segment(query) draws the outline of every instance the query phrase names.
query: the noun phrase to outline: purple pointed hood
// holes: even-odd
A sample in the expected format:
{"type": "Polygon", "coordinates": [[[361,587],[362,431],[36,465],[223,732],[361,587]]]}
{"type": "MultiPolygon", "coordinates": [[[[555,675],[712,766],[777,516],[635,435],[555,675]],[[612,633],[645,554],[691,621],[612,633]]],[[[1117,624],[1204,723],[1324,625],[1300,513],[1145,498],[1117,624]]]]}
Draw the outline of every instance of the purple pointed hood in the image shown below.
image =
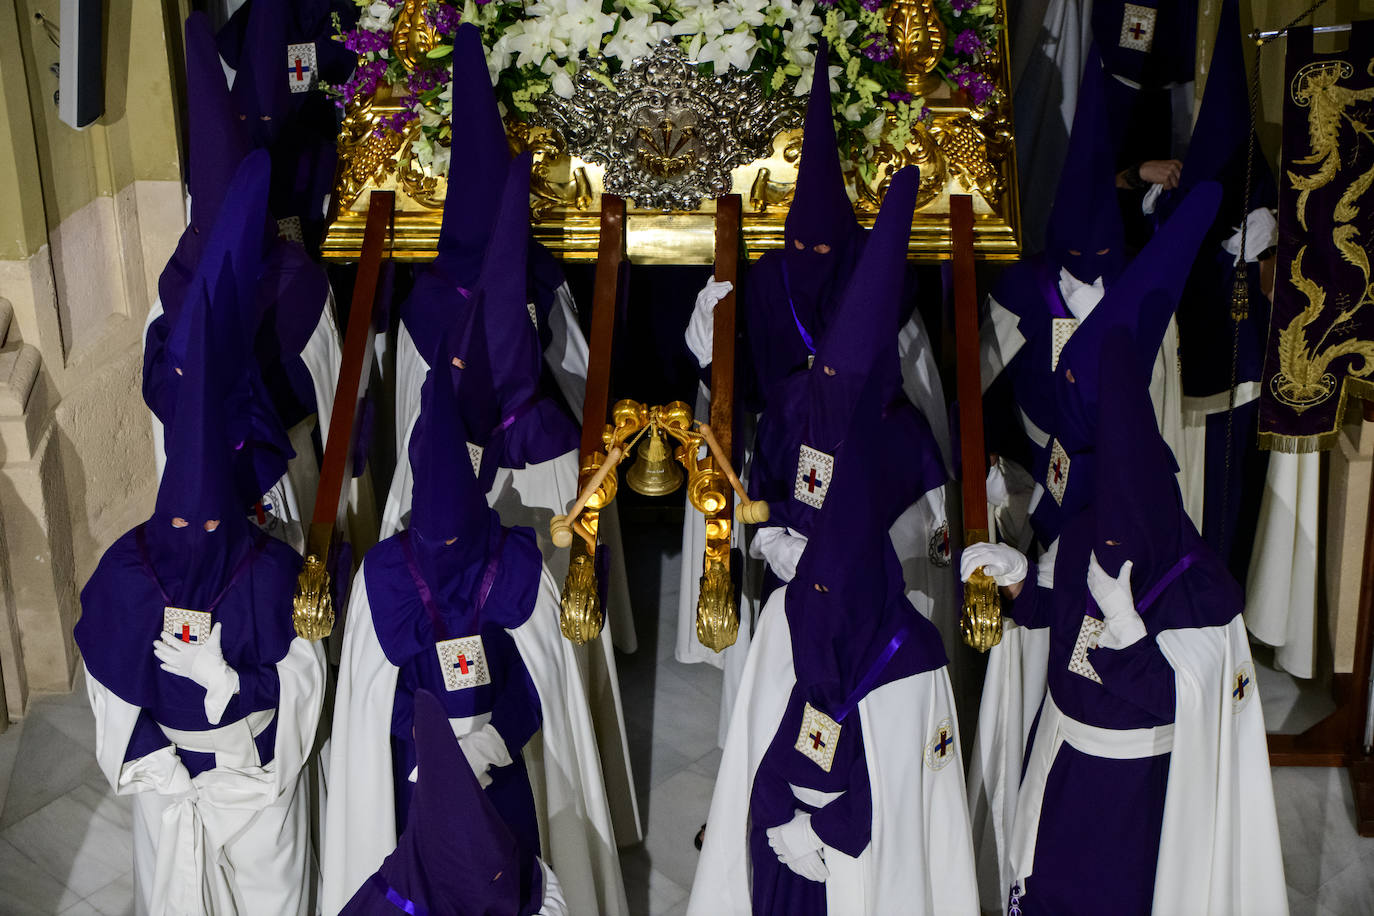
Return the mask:
{"type": "Polygon", "coordinates": [[[1138,604],[1186,556],[1192,564],[1178,581],[1143,613],[1152,633],[1165,628],[1218,626],[1227,622],[1242,608],[1242,591],[1214,551],[1204,542],[1185,511],[1176,476],[1175,458],[1159,431],[1149,389],[1150,371],[1140,358],[1138,345],[1123,328],[1114,328],[1102,343],[1100,372],[1097,383],[1101,394],[1097,423],[1094,551],[1104,571],[1117,576],[1125,560],[1132,561],[1131,583],[1138,604]]]}
{"type": "Polygon", "coordinates": [[[285,128],[292,114],[293,102],[287,77],[286,62],[289,4],[279,2],[254,2],[250,10],[231,95],[239,116],[257,146],[270,147],[285,128]]]}
{"type": "Polygon", "coordinates": [[[1067,269],[1085,283],[1103,277],[1110,286],[1125,263],[1124,233],[1115,184],[1115,144],[1109,123],[1104,82],[1106,78],[1095,44],[1087,55],[1068,148],[1046,234],[1047,254],[1054,264],[1067,269]]]}
{"type": "Polygon", "coordinates": [[[817,355],[812,369],[803,375],[807,396],[804,419],[807,440],[823,449],[838,441],[848,426],[861,388],[875,370],[881,375],[885,399],[898,386],[897,333],[900,328],[903,284],[911,223],[919,182],[919,169],[906,166],[892,179],[876,222],[829,327],[817,343],[817,355]]]}
{"type": "Polygon", "coordinates": [[[795,191],[785,222],[784,237],[789,254],[795,250],[794,242],[801,241],[809,254],[815,254],[809,249],[818,244],[829,244],[834,250],[851,242],[861,231],[846,189],[835,132],[828,70],[829,62],[828,44],[822,40],[816,54],[815,73],[809,97],[795,191]]]}
{"type": "Polygon", "coordinates": [[[453,547],[454,553],[467,553],[470,546],[475,549],[476,539],[459,536],[486,530],[494,516],[473,473],[467,447],[468,434],[451,384],[441,384],[445,367],[437,367],[431,371],[425,387],[425,398],[410,445],[410,456],[414,482],[410,530],[426,543],[439,543],[455,537],[460,539],[453,547]]]}
{"type": "Polygon", "coordinates": [[[188,189],[191,196],[190,222],[159,279],[159,296],[165,312],[174,321],[186,296],[188,286],[226,196],[226,190],[240,163],[252,148],[235,113],[207,15],[197,12],[187,18],[185,25],[187,88],[189,104],[189,174],[188,189]]]}
{"type": "Polygon", "coordinates": [[[938,631],[917,612],[906,597],[901,571],[889,537],[890,517],[888,482],[882,470],[886,442],[881,420],[883,379],[875,373],[867,380],[845,436],[847,444],[841,461],[837,458],[832,485],[785,596],[798,688],[833,712],[854,694],[862,682],[867,690],[899,677],[941,666],[946,662],[938,631]],[[901,658],[894,657],[875,682],[865,683],[866,675],[898,634],[903,634],[901,658]]]}
{"type": "Polygon", "coordinates": [[[456,137],[451,173],[463,178],[448,185],[438,246],[444,269],[451,274],[454,281],[471,288],[476,284],[489,234],[500,208],[502,191],[511,161],[511,154],[488,70],[480,31],[470,23],[460,26],[454,37],[452,83],[453,105],[452,124],[462,125],[461,144],[456,137]]]}
{"type": "Polygon", "coordinates": [[[454,144],[451,174],[463,176],[461,181],[452,181],[447,188],[436,259],[417,273],[413,291],[401,308],[401,318],[424,358],[432,365],[436,362],[435,347],[456,321],[464,320],[471,308],[471,298],[478,285],[488,241],[496,220],[511,158],[505,132],[489,77],[479,30],[471,24],[462,24],[454,36],[452,83],[453,105],[452,123],[465,125],[461,144],[454,144]]]}
{"type": "Polygon", "coordinates": [[[1152,366],[1199,250],[1212,225],[1222,193],[1215,181],[1197,186],[1124,271],[1090,315],[1079,326],[1061,352],[1055,379],[1060,418],[1056,435],[1068,451],[1090,450],[1096,438],[1097,405],[1100,393],[1096,388],[1103,341],[1111,330],[1122,327],[1135,344],[1138,360],[1152,366]]]}
{"type": "Polygon", "coordinates": [[[418,690],[414,699],[414,728],[418,774],[408,822],[394,850],[343,911],[344,916],[367,916],[388,910],[399,913],[398,901],[430,916],[513,916],[537,910],[543,896],[541,869],[535,857],[521,854],[517,841],[473,775],[440,701],[428,691],[418,690]]]}

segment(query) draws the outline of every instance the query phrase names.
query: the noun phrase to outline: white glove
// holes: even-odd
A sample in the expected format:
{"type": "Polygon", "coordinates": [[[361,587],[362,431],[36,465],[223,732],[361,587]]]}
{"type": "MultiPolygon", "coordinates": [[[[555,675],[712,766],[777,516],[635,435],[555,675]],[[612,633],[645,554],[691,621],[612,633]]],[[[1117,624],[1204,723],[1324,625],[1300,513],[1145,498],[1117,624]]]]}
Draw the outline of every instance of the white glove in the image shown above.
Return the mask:
{"type": "Polygon", "coordinates": [[[163,670],[189,679],[203,687],[206,692],[204,707],[207,720],[212,725],[218,725],[229,701],[240,689],[239,675],[225,662],[221,648],[221,624],[215,622],[207,639],[203,644],[191,645],[164,633],[154,644],[153,648],[163,670]]]}
{"type": "Polygon", "coordinates": [[[750,549],[751,554],[765,561],[772,570],[784,583],[789,582],[795,577],[797,566],[808,542],[807,538],[781,526],[772,526],[756,530],[750,549]]]}
{"type": "Polygon", "coordinates": [[[1135,607],[1130,581],[1133,561],[1124,561],[1117,577],[1113,578],[1102,569],[1093,553],[1090,558],[1087,576],[1088,588],[1094,600],[1103,612],[1105,624],[1098,642],[1099,648],[1120,649],[1130,646],[1147,635],[1146,628],[1135,607]]]}
{"type": "Polygon", "coordinates": [[[810,825],[811,814],[799,811],[790,822],[766,830],[766,834],[771,847],[781,863],[785,864],[797,874],[810,880],[822,882],[828,878],[828,870],[820,853],[823,844],[810,825]]]}
{"type": "Polygon", "coordinates": [[[730,281],[718,281],[712,276],[696,297],[694,310],[685,333],[686,345],[696,358],[700,366],[704,368],[712,362],[714,327],[714,307],[734,288],[730,281]]]}
{"type": "Polygon", "coordinates": [[[486,788],[493,782],[489,772],[490,768],[494,766],[500,767],[509,765],[513,762],[506,745],[499,733],[492,725],[486,724],[479,730],[459,736],[459,744],[481,787],[486,788]]]}
{"type": "Polygon", "coordinates": [[[1025,556],[1015,549],[1006,545],[981,542],[967,546],[963,551],[960,563],[961,580],[966,582],[978,568],[982,567],[985,574],[991,576],[998,586],[1009,587],[1024,581],[1028,572],[1028,563],[1025,556]]]}

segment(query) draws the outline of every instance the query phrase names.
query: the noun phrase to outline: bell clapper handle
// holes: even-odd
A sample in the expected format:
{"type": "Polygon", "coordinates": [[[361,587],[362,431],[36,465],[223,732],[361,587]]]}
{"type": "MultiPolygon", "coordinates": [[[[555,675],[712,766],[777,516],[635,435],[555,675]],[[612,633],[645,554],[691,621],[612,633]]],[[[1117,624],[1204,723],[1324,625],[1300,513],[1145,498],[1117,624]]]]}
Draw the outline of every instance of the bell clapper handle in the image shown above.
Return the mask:
{"type": "Polygon", "coordinates": [[[767,522],[770,514],[767,502],[750,500],[730,461],[725,455],[708,424],[701,423],[699,430],[719,468],[723,473],[741,500],[740,511],[741,520],[748,524],[759,524],[767,522]]]}
{"type": "MultiPolygon", "coordinates": [[[[625,453],[618,444],[612,448],[606,458],[593,474],[566,515],[555,516],[550,523],[551,540],[557,548],[567,548],[572,544],[574,525],[588,502],[600,487],[610,472],[619,462],[625,453]]],[[[577,525],[577,533],[587,539],[589,535],[581,525],[577,525]]]]}

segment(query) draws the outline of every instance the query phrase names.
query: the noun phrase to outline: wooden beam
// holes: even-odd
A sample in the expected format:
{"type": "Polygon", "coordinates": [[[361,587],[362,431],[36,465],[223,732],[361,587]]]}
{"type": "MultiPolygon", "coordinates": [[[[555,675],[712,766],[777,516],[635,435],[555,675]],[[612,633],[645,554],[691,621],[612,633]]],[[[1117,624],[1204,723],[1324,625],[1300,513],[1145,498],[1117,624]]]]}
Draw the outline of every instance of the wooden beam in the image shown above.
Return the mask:
{"type": "Polygon", "coordinates": [[[736,318],[739,248],[741,224],[741,199],[739,195],[728,195],[717,200],[714,264],[714,275],[717,281],[728,281],[733,287],[715,307],[712,358],[710,424],[723,453],[728,456],[732,455],[734,408],[736,318]]]}
{"type": "Polygon", "coordinates": [[[623,198],[603,194],[597,262],[594,283],[588,374],[583,407],[583,424],[580,451],[581,466],[585,466],[587,458],[605,448],[602,438],[609,408],[609,387],[612,362],[612,352],[621,266],[625,259],[625,203],[623,198]]]}
{"type": "Polygon", "coordinates": [[[369,376],[375,335],[372,316],[381,264],[386,254],[395,209],[395,193],[388,191],[373,191],[369,197],[366,227],[343,346],[341,367],[336,385],[334,406],[325,446],[318,490],[307,536],[306,553],[326,562],[335,531],[346,510],[346,486],[353,473],[352,462],[354,438],[359,412],[369,376]]]}
{"type": "Polygon", "coordinates": [[[972,200],[969,195],[953,195],[950,202],[953,249],[954,318],[956,346],[956,363],[965,544],[987,540],[989,533],[986,499],[986,469],[980,366],[977,290],[974,257],[973,218],[972,200]]]}

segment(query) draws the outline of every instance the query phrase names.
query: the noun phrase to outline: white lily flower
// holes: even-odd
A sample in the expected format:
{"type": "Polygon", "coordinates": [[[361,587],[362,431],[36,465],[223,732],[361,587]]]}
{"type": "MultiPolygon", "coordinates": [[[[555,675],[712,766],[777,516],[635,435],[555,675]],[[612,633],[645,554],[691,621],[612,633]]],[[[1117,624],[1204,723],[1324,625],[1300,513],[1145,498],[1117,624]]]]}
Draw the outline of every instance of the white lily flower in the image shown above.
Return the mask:
{"type": "MultiPolygon", "coordinates": [[[[814,60],[813,64],[804,66],[794,89],[794,96],[809,95],[814,78],[814,60]]],[[[828,67],[830,88],[833,95],[840,92],[838,78],[843,72],[843,68],[832,65],[828,67]]]]}
{"type": "Polygon", "coordinates": [[[519,31],[514,25],[507,33],[509,50],[515,54],[516,65],[522,67],[528,64],[533,64],[540,67],[551,54],[553,58],[568,58],[568,46],[559,35],[555,35],[556,23],[548,18],[531,18],[518,23],[519,31]]]}
{"type": "Polygon", "coordinates": [[[771,0],[732,0],[731,5],[732,10],[742,23],[748,24],[752,28],[759,28],[764,24],[766,17],[765,12],[771,0]]]}
{"type": "Polygon", "coordinates": [[[486,61],[490,79],[493,86],[497,84],[501,72],[510,66],[512,55],[510,47],[509,30],[500,36],[488,51],[486,55],[486,61]]]}
{"type": "MultiPolygon", "coordinates": [[[[695,35],[707,40],[718,37],[738,25],[736,18],[727,7],[694,1],[690,4],[680,4],[683,14],[683,18],[671,26],[673,36],[695,35]]],[[[693,43],[699,49],[700,42],[693,43]]]]}
{"type": "Polygon", "coordinates": [[[561,98],[566,99],[572,98],[575,90],[573,82],[566,70],[560,67],[556,69],[550,74],[552,91],[561,98]]]}
{"type": "Polygon", "coordinates": [[[634,18],[646,16],[651,19],[657,16],[661,11],[659,4],[653,0],[616,0],[614,5],[616,9],[625,13],[634,18]]]}
{"type": "Polygon", "coordinates": [[[621,21],[617,32],[606,45],[603,52],[607,57],[616,58],[627,64],[635,59],[646,56],[663,40],[671,36],[671,29],[668,24],[661,22],[654,22],[649,14],[642,14],[632,19],[625,19],[621,21]]]}
{"type": "Polygon", "coordinates": [[[389,32],[397,10],[382,0],[378,0],[367,6],[364,12],[359,16],[358,27],[369,30],[389,32]]]}
{"type": "Polygon", "coordinates": [[[713,63],[716,74],[724,73],[730,67],[747,72],[757,48],[757,41],[751,33],[739,33],[733,32],[705,42],[694,58],[701,63],[713,63]]]}
{"type": "Polygon", "coordinates": [[[615,27],[617,17],[602,12],[601,0],[566,0],[566,10],[558,19],[559,33],[565,37],[574,57],[584,52],[599,53],[602,38],[615,27]]]}

